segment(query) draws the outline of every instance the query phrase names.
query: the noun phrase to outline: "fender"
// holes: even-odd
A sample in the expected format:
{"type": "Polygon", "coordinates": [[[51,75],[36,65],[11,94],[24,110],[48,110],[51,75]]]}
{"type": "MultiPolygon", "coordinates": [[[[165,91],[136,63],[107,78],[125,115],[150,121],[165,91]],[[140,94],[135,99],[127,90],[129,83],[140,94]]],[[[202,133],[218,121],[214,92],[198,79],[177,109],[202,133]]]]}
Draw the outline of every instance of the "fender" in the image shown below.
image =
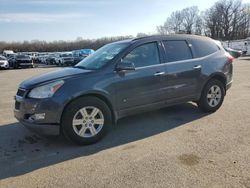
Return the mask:
{"type": "Polygon", "coordinates": [[[199,93],[201,94],[202,91],[205,86],[208,82],[209,80],[214,79],[214,78],[219,80],[223,83],[225,90],[226,93],[226,76],[221,72],[216,72],[214,73],[213,73],[207,77],[204,81],[202,85],[201,90],[199,93]]]}
{"type": "MultiPolygon", "coordinates": [[[[116,123],[118,119],[118,115],[117,112],[112,104],[113,104],[109,94],[106,91],[102,90],[88,90],[87,92],[83,91],[85,92],[78,93],[78,94],[71,97],[65,102],[62,109],[60,113],[60,123],[64,111],[67,106],[73,101],[81,97],[88,96],[93,96],[98,98],[102,100],[107,104],[110,109],[112,114],[112,118],[113,124],[117,124],[116,123]]],[[[114,102],[114,99],[113,100],[114,102]]]]}

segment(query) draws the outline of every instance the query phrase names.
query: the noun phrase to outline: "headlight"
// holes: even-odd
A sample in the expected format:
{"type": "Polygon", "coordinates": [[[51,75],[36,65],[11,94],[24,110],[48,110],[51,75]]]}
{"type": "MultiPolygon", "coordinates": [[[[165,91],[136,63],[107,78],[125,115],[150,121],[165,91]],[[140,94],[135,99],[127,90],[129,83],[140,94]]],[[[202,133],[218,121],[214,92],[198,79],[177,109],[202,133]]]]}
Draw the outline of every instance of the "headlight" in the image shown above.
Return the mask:
{"type": "Polygon", "coordinates": [[[33,98],[39,98],[37,99],[46,98],[52,97],[57,90],[64,84],[64,81],[62,80],[54,82],[41,86],[37,87],[31,90],[28,96],[28,97],[33,98]]]}
{"type": "Polygon", "coordinates": [[[8,65],[8,61],[2,61],[3,65],[8,65]]]}

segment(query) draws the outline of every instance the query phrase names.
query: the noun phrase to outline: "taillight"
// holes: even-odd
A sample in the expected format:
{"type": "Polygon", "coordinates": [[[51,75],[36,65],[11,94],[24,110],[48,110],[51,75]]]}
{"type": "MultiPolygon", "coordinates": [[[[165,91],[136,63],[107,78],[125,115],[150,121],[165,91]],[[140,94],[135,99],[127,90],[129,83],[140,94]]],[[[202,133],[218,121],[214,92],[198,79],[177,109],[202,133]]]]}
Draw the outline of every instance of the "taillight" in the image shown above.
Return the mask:
{"type": "Polygon", "coordinates": [[[233,63],[234,57],[232,56],[228,53],[226,53],[227,59],[228,57],[228,62],[231,63],[233,63]]]}

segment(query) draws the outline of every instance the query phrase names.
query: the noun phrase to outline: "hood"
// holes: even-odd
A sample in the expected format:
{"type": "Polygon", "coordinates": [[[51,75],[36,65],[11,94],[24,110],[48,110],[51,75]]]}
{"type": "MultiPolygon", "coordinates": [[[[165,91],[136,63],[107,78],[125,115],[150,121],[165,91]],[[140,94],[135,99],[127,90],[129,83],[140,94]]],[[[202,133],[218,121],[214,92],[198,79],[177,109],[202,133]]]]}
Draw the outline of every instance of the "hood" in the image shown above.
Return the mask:
{"type": "Polygon", "coordinates": [[[33,77],[22,82],[19,87],[26,89],[29,89],[41,84],[55,80],[59,79],[63,79],[76,76],[80,74],[83,74],[88,73],[93,71],[91,70],[87,70],[76,68],[72,68],[72,67],[70,68],[64,68],[59,70],[53,71],[48,73],[33,77]]]}
{"type": "Polygon", "coordinates": [[[20,61],[25,60],[31,60],[31,58],[26,57],[22,57],[20,58],[16,58],[16,60],[22,60],[20,61]]]}

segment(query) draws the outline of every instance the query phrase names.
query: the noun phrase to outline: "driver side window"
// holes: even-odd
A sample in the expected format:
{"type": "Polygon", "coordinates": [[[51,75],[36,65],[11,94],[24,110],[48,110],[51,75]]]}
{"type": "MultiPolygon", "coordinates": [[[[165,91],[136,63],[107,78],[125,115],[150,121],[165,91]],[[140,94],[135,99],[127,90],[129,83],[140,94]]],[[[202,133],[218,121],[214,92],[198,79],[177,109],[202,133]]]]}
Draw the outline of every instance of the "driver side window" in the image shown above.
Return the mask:
{"type": "Polygon", "coordinates": [[[158,64],[160,63],[158,50],[157,43],[153,42],[155,43],[149,43],[139,46],[134,49],[122,59],[125,61],[128,61],[133,62],[136,68],[141,67],[143,67],[158,64]]]}

